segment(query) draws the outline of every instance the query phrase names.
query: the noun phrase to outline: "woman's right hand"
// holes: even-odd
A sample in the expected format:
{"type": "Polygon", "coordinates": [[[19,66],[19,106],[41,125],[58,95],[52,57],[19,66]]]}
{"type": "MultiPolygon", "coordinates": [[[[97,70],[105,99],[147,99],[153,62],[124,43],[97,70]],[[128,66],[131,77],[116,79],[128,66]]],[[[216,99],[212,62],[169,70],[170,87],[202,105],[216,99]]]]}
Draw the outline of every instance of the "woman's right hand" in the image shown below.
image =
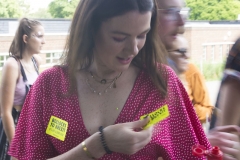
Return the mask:
{"type": "Polygon", "coordinates": [[[149,117],[145,118],[145,119],[132,122],[125,123],[113,125],[106,127],[103,132],[104,132],[104,136],[108,147],[111,151],[126,154],[131,155],[137,152],[146,146],[150,141],[151,140],[153,127],[150,127],[144,130],[140,129],[143,128],[149,121],[149,117]]]}
{"type": "Polygon", "coordinates": [[[240,141],[239,143],[240,128],[237,126],[231,125],[227,125],[229,126],[220,126],[216,127],[210,131],[207,137],[209,141],[212,146],[216,146],[220,147],[220,148],[223,153],[223,159],[226,160],[240,160],[240,141]],[[236,134],[233,134],[234,133],[236,134]]]}

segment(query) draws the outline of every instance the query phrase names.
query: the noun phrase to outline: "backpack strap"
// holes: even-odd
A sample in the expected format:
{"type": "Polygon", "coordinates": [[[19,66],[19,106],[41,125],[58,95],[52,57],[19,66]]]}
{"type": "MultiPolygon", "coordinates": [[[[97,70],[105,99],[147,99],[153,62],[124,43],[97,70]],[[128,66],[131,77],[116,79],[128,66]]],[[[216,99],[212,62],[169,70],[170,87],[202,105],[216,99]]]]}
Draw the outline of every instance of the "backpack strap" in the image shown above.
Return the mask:
{"type": "Polygon", "coordinates": [[[26,82],[27,80],[27,78],[23,67],[20,61],[19,60],[20,64],[20,67],[21,73],[23,77],[23,81],[26,82]]]}
{"type": "Polygon", "coordinates": [[[28,81],[23,67],[20,61],[17,57],[13,56],[10,57],[13,57],[18,63],[19,61],[21,74],[23,77],[23,81],[25,82],[26,88],[26,95],[30,89],[30,85],[27,83],[26,82],[28,81]]]}

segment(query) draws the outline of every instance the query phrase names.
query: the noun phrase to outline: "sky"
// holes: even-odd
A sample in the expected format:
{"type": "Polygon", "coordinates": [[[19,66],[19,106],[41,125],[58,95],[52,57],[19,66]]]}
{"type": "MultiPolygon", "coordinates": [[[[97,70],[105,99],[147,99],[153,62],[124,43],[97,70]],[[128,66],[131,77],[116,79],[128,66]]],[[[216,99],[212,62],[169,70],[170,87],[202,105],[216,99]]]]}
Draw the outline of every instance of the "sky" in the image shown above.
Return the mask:
{"type": "Polygon", "coordinates": [[[50,4],[51,1],[54,1],[52,0],[26,0],[26,3],[27,1],[29,5],[30,3],[31,9],[36,10],[38,10],[40,8],[47,8],[48,4],[50,4]]]}

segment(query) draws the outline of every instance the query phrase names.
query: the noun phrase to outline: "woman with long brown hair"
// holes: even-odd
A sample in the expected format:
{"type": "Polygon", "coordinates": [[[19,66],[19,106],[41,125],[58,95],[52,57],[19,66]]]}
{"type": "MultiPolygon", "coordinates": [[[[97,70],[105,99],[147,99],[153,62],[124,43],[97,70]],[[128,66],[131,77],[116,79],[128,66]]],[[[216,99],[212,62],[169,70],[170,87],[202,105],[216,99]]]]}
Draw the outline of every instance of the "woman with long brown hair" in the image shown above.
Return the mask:
{"type": "Polygon", "coordinates": [[[4,137],[1,137],[1,160],[10,159],[10,158],[6,153],[8,148],[8,144],[10,144],[14,136],[15,132],[15,127],[17,123],[25,98],[32,84],[34,83],[38,76],[38,70],[41,58],[37,55],[40,51],[44,43],[44,29],[40,22],[35,20],[31,20],[26,18],[22,18],[19,23],[16,33],[10,47],[9,52],[9,57],[4,65],[2,72],[1,86],[0,93],[1,115],[1,119],[4,130],[5,131],[1,130],[1,135],[4,137]],[[6,136],[7,140],[5,141],[6,136]]]}
{"type": "Polygon", "coordinates": [[[192,155],[191,148],[194,144],[201,144],[209,148],[210,147],[186,92],[177,77],[171,69],[164,65],[165,56],[165,50],[157,34],[158,23],[155,0],[81,0],[73,18],[65,51],[62,65],[50,69],[42,73],[28,95],[19,123],[16,134],[11,146],[10,154],[20,160],[33,159],[91,159],[151,160],[160,157],[166,159],[183,159],[188,158],[192,160],[197,159],[192,155]],[[147,123],[158,122],[153,126],[147,124],[147,123]]]}

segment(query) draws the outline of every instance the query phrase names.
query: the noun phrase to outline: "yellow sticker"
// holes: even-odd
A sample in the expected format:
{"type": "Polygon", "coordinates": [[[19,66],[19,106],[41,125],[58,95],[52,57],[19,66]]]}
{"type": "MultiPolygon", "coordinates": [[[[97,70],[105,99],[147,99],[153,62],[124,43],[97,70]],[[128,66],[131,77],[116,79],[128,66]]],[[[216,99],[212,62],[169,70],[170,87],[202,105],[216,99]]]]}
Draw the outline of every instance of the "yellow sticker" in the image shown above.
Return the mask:
{"type": "Polygon", "coordinates": [[[145,128],[143,129],[146,129],[151,126],[167,118],[167,116],[168,118],[170,114],[169,113],[168,107],[169,106],[165,105],[161,107],[155,111],[151,112],[151,113],[144,115],[140,117],[141,120],[145,118],[148,114],[149,116],[149,120],[150,119],[147,125],[143,127],[145,128]]]}
{"type": "Polygon", "coordinates": [[[51,116],[51,117],[48,124],[46,131],[46,134],[50,135],[62,141],[64,141],[66,136],[68,126],[68,122],[54,116],[51,116]]]}

